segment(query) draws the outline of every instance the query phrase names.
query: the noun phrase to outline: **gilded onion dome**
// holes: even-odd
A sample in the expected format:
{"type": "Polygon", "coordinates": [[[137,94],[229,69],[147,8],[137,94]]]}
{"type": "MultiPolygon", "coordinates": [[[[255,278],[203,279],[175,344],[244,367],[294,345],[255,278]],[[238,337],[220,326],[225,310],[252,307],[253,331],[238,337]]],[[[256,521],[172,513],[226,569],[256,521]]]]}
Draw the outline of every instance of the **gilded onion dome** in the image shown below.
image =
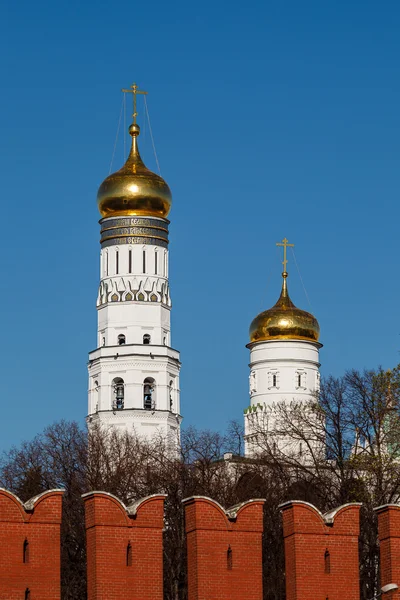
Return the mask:
{"type": "Polygon", "coordinates": [[[132,143],[129,156],[124,166],[118,171],[107,177],[100,186],[97,197],[98,207],[102,217],[133,216],[149,216],[165,218],[168,216],[172,202],[172,196],[168,185],[160,176],[152,172],[144,165],[139,152],[137,139],[140,133],[140,127],[135,123],[129,127],[129,132],[132,138],[132,143]]]}
{"type": "Polygon", "coordinates": [[[276,304],[271,308],[259,314],[251,323],[249,333],[251,343],[256,342],[272,340],[302,340],[314,342],[318,342],[320,330],[317,319],[311,314],[296,307],[291,300],[288,293],[287,284],[288,273],[286,271],[282,273],[283,281],[281,294],[276,304]]]}

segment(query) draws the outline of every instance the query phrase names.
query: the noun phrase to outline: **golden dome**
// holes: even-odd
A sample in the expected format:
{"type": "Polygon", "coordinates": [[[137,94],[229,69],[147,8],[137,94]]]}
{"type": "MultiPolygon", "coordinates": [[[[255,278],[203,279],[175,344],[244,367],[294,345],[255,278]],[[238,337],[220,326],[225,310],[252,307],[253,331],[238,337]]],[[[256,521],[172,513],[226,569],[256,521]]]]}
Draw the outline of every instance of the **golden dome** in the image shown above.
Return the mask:
{"type": "Polygon", "coordinates": [[[135,123],[129,127],[129,132],[132,137],[132,144],[129,156],[124,166],[118,171],[107,177],[100,186],[97,197],[98,207],[102,217],[129,216],[149,216],[165,218],[168,216],[172,202],[172,196],[168,185],[161,177],[147,169],[142,160],[138,149],[137,138],[140,132],[139,126],[135,123]]]}
{"type": "Polygon", "coordinates": [[[317,319],[311,314],[296,307],[291,300],[288,294],[286,278],[287,280],[288,272],[282,273],[283,281],[281,294],[277,302],[272,308],[261,313],[251,322],[249,333],[251,342],[258,342],[262,341],[291,339],[317,342],[319,338],[319,325],[317,319]]]}

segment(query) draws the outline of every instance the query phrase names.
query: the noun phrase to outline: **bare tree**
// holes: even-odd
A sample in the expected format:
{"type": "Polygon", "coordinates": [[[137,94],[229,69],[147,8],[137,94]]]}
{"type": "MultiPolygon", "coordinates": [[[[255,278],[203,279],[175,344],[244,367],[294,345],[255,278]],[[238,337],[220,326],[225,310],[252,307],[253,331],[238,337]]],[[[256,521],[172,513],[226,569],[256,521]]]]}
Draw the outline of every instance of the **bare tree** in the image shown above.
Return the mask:
{"type": "Polygon", "coordinates": [[[400,378],[398,367],[392,371],[374,370],[363,371],[350,371],[340,378],[329,377],[322,381],[319,393],[313,395],[305,402],[284,401],[268,409],[261,409],[252,415],[253,437],[257,459],[267,470],[288,479],[286,489],[292,498],[305,499],[314,503],[323,512],[343,503],[357,501],[363,502],[360,543],[361,561],[361,586],[362,598],[371,598],[379,588],[377,528],[373,507],[385,503],[398,501],[400,497],[400,378]]]}
{"type": "Polygon", "coordinates": [[[164,547],[164,595],[167,600],[186,600],[187,592],[183,498],[193,495],[207,495],[227,506],[255,497],[266,498],[263,545],[264,600],[284,600],[284,556],[279,504],[288,499],[306,500],[314,504],[323,512],[346,502],[363,501],[360,544],[362,599],[372,598],[378,588],[378,562],[377,529],[373,506],[398,501],[400,496],[400,376],[398,367],[392,371],[350,371],[340,378],[329,377],[322,381],[319,393],[303,403],[281,402],[269,410],[260,410],[253,422],[257,451],[251,459],[243,457],[243,428],[236,422],[230,422],[226,435],[189,428],[182,432],[180,456],[173,452],[165,439],[159,437],[150,441],[112,428],[92,428],[88,434],[75,423],[61,422],[45,429],[43,433],[4,454],[0,462],[0,485],[11,490],[24,500],[53,487],[65,487],[62,532],[62,600],[85,598],[86,586],[84,513],[81,495],[89,490],[100,489],[114,494],[127,504],[141,497],[158,492],[166,492],[164,547]]]}

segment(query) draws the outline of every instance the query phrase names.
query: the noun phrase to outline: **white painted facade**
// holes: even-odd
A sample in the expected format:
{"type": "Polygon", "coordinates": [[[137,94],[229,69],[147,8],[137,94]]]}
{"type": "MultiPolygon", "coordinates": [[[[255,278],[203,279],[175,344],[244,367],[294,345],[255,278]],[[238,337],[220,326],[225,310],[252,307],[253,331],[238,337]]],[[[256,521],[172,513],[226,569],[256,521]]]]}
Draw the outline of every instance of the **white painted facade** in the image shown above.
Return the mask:
{"type": "MultiPolygon", "coordinates": [[[[319,368],[319,353],[320,343],[311,341],[278,339],[274,340],[262,341],[249,344],[250,352],[250,370],[249,383],[250,405],[245,411],[244,417],[245,435],[245,456],[252,457],[262,450],[264,443],[268,443],[268,434],[274,432],[275,428],[274,406],[283,402],[308,402],[319,388],[320,377],[319,368]]],[[[281,436],[271,435],[271,446],[284,453],[302,452],[302,448],[283,435],[281,436]]]]}
{"type": "MultiPolygon", "coordinates": [[[[97,303],[98,319],[97,348],[89,353],[88,422],[115,426],[148,438],[153,438],[159,435],[179,445],[180,414],[179,353],[171,347],[171,336],[170,319],[171,303],[168,279],[168,251],[166,247],[150,243],[149,237],[144,244],[138,243],[138,234],[131,238],[118,245],[118,239],[112,239],[112,245],[102,247],[100,261],[100,282],[97,303]]],[[[108,218],[101,221],[102,233],[107,232],[108,224],[111,230],[117,219],[108,218]]],[[[168,221],[151,217],[151,227],[166,227],[168,221]]]]}

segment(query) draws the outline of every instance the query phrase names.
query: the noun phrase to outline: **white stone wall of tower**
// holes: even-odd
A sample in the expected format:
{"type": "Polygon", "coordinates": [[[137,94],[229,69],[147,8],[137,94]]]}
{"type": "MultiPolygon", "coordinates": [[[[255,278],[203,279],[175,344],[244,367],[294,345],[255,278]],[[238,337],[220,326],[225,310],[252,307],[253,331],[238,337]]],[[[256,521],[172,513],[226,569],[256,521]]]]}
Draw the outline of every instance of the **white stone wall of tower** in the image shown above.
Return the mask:
{"type": "Polygon", "coordinates": [[[166,345],[171,345],[170,317],[171,303],[168,282],[168,250],[158,246],[133,244],[131,245],[111,246],[101,250],[99,295],[97,300],[98,312],[98,346],[118,344],[118,335],[125,335],[127,343],[143,344],[143,335],[147,334],[151,335],[151,344],[166,345]],[[144,301],[135,303],[135,309],[131,310],[133,305],[125,300],[131,289],[136,289],[143,294],[144,301]],[[108,284],[108,301],[105,305],[100,303],[100,295],[108,284]],[[167,293],[163,304],[162,287],[167,287],[167,293]],[[118,300],[113,303],[112,298],[116,293],[118,300]]]}
{"type": "MultiPolygon", "coordinates": [[[[270,340],[253,344],[250,353],[250,370],[249,381],[250,407],[246,411],[244,416],[245,434],[245,456],[253,456],[262,451],[268,438],[268,433],[273,432],[276,424],[273,411],[274,405],[284,402],[308,402],[319,388],[320,375],[319,350],[320,344],[301,340],[270,340]]],[[[281,452],[301,453],[306,449],[284,436],[280,438],[269,436],[281,452]]]]}
{"type": "MultiPolygon", "coordinates": [[[[160,435],[171,440],[175,444],[179,443],[180,414],[179,353],[171,347],[171,336],[170,319],[171,303],[168,279],[168,250],[161,246],[149,244],[120,244],[102,248],[100,258],[100,282],[97,303],[98,317],[97,348],[89,353],[88,422],[115,426],[122,430],[133,431],[140,436],[151,438],[160,435]],[[123,409],[116,409],[116,382],[123,381],[124,391],[123,409]],[[153,382],[151,409],[145,402],[145,381],[149,378],[153,382]],[[132,299],[132,290],[136,290],[136,294],[132,299]]],[[[102,221],[102,228],[107,227],[107,222],[102,221]]]]}

